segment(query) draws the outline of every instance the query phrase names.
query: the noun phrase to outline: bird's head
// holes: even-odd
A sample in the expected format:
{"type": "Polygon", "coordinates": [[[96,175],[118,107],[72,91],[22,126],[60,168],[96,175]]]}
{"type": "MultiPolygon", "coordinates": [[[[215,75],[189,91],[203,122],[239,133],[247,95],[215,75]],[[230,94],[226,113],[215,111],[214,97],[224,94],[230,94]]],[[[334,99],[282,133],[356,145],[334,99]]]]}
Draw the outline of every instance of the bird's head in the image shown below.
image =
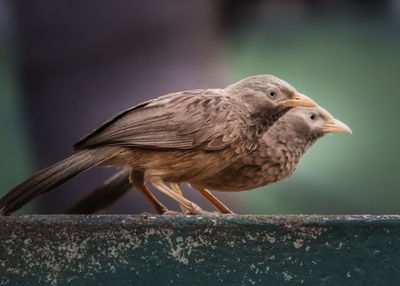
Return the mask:
{"type": "Polygon", "coordinates": [[[316,107],[317,105],[313,100],[299,92],[287,82],[271,75],[256,75],[244,79],[236,83],[231,85],[226,88],[230,94],[240,98],[243,102],[245,104],[255,111],[258,109],[267,109],[271,110],[273,109],[277,111],[294,107],[316,107]]]}
{"type": "Polygon", "coordinates": [[[318,106],[319,107],[309,108],[300,107],[292,109],[285,117],[281,119],[289,118],[293,125],[292,128],[298,133],[310,134],[315,138],[319,138],[328,133],[352,133],[351,129],[343,122],[333,117],[328,111],[323,108],[318,106]]]}

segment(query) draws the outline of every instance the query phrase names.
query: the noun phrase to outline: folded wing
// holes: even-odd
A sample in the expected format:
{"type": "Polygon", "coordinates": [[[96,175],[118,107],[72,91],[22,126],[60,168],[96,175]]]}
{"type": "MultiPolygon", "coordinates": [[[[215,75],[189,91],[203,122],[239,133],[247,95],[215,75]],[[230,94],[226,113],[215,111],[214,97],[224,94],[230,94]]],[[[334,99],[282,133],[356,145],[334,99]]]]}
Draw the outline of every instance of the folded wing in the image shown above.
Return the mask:
{"type": "Polygon", "coordinates": [[[241,122],[236,109],[236,105],[224,95],[223,90],[193,90],[166,95],[154,100],[148,101],[133,107],[119,114],[82,139],[73,146],[77,150],[105,146],[117,146],[150,148],[161,149],[165,148],[178,149],[188,149],[198,147],[207,150],[216,150],[224,148],[238,138],[241,122]]]}

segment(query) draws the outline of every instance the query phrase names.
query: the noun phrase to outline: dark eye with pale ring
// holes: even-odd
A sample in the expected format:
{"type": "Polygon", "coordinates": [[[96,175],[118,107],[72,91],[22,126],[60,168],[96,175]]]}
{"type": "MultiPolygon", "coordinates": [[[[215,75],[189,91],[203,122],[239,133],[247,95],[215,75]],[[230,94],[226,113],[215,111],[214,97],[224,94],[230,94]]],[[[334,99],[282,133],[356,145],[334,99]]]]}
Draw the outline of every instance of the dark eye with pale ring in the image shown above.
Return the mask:
{"type": "Polygon", "coordinates": [[[310,117],[311,120],[315,120],[316,116],[313,114],[311,114],[310,117]]]}
{"type": "Polygon", "coordinates": [[[275,97],[276,95],[277,94],[273,91],[270,91],[269,94],[270,97],[275,97]]]}

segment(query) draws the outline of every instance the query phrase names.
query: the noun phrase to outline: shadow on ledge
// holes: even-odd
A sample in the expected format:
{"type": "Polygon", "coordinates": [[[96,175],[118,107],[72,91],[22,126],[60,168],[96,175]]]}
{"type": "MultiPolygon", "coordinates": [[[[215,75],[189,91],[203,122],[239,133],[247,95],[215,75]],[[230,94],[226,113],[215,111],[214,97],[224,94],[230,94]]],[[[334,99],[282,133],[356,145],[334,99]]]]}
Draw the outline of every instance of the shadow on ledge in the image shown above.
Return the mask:
{"type": "Polygon", "coordinates": [[[367,215],[351,216],[254,216],[230,215],[206,217],[202,216],[179,216],[175,217],[144,215],[32,215],[0,217],[0,285],[166,285],[170,284],[185,285],[250,285],[254,284],[275,285],[398,285],[400,277],[400,216],[371,216],[367,215]]]}

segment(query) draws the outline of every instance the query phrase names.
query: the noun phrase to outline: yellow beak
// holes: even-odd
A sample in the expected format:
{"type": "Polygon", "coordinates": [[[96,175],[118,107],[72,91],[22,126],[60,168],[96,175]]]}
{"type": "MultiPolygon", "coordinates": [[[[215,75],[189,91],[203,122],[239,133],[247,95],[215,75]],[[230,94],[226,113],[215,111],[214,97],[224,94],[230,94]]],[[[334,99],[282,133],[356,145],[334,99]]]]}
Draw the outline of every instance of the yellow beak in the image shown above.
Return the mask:
{"type": "Polygon", "coordinates": [[[316,107],[317,105],[312,99],[300,93],[296,93],[294,97],[290,99],[286,100],[282,102],[282,105],[288,107],[316,107]]]}
{"type": "Polygon", "coordinates": [[[326,133],[347,133],[351,134],[352,132],[352,131],[346,124],[339,120],[335,119],[332,120],[332,121],[322,126],[322,131],[326,133]]]}

